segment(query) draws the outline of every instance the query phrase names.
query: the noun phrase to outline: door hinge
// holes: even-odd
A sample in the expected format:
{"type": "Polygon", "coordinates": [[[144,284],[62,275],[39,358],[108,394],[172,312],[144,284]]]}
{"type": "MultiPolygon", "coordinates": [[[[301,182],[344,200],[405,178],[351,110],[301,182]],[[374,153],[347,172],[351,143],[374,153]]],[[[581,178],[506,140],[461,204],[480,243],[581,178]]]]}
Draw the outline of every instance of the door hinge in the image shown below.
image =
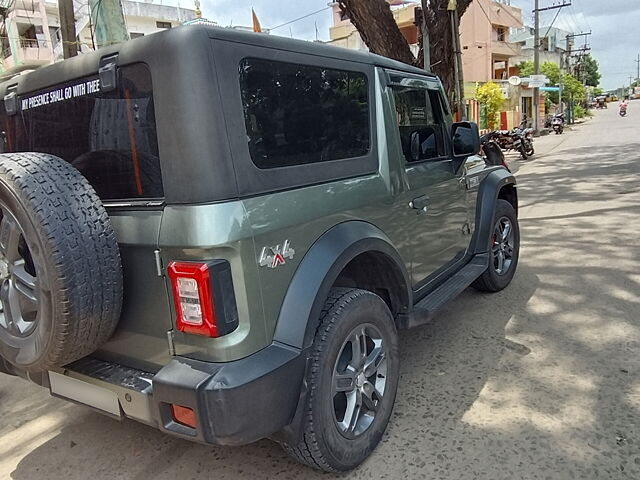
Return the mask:
{"type": "Polygon", "coordinates": [[[155,261],[157,272],[157,276],[162,277],[163,275],[163,268],[162,259],[160,255],[160,250],[156,249],[154,252],[155,261]]]}
{"type": "Polygon", "coordinates": [[[116,89],[117,85],[117,69],[116,69],[118,58],[118,53],[102,58],[100,61],[98,72],[100,83],[100,88],[101,92],[108,92],[116,89]]]}
{"type": "Polygon", "coordinates": [[[19,106],[17,94],[16,89],[17,91],[17,85],[7,88],[7,92],[4,98],[4,104],[7,115],[11,116],[16,114],[19,110],[19,106]]]}
{"type": "Polygon", "coordinates": [[[174,330],[170,330],[168,331],[167,332],[167,337],[168,343],[169,353],[172,357],[176,355],[174,339],[174,330]]]}

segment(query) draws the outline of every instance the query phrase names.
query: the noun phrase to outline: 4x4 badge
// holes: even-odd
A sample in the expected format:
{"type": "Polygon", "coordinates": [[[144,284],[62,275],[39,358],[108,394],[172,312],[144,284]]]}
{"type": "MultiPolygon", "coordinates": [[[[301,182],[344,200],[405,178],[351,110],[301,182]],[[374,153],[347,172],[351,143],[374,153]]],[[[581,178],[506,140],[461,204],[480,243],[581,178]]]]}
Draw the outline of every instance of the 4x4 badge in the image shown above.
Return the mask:
{"type": "Polygon", "coordinates": [[[274,247],[263,247],[259,260],[259,266],[266,266],[270,268],[275,268],[281,264],[285,264],[285,258],[293,259],[295,252],[294,248],[291,248],[289,240],[285,240],[283,246],[278,245],[274,247]]]}

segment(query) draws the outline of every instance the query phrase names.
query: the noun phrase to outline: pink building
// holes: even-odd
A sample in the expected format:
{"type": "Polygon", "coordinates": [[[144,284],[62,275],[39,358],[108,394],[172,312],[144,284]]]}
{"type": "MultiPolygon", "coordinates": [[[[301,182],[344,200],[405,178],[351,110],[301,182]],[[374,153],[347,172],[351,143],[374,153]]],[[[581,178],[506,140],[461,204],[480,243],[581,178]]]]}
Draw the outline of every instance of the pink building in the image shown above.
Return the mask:
{"type": "Polygon", "coordinates": [[[521,9],[504,4],[509,0],[474,0],[461,18],[460,27],[460,37],[462,49],[464,76],[466,82],[486,82],[492,80],[507,80],[509,76],[517,74],[515,66],[511,59],[521,55],[520,46],[508,41],[510,28],[519,28],[523,26],[521,9]]]}
{"type": "MultiPolygon", "coordinates": [[[[468,106],[468,116],[475,121],[482,124],[481,108],[474,102],[476,84],[492,81],[500,84],[506,99],[504,111],[501,115],[501,128],[512,128],[520,122],[521,112],[529,112],[532,98],[521,98],[531,93],[520,87],[510,86],[506,79],[513,75],[517,75],[514,58],[521,56],[521,45],[508,42],[510,30],[523,27],[522,14],[520,9],[509,5],[510,0],[474,0],[461,18],[460,33],[462,50],[463,72],[465,83],[465,96],[468,106]]],[[[401,32],[410,45],[414,55],[418,52],[418,32],[415,22],[415,9],[420,2],[407,0],[388,0],[395,20],[401,32]]],[[[342,14],[337,3],[333,3],[333,25],[330,29],[330,43],[347,48],[362,50],[367,49],[359,34],[347,17],[342,14]]]]}

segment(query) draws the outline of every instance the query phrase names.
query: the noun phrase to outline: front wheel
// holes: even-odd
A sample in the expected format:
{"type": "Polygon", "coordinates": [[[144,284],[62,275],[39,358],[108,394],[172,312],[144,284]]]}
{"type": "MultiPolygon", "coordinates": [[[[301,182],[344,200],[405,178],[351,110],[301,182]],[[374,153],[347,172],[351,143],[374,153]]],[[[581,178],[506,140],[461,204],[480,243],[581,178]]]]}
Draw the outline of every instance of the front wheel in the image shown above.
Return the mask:
{"type": "Polygon", "coordinates": [[[509,285],[515,273],[519,257],[520,235],[518,221],[514,207],[507,201],[498,198],[496,205],[493,228],[489,242],[489,264],[487,270],[473,283],[473,287],[481,291],[494,292],[500,291],[509,285]]]}
{"type": "Polygon", "coordinates": [[[313,468],[330,472],[346,471],[355,468],[369,456],[378,444],[387,426],[394,405],[399,375],[399,362],[397,332],[393,318],[387,305],[380,297],[371,292],[353,288],[334,288],[326,301],[315,338],[309,371],[309,394],[303,424],[303,434],[299,443],[282,445],[286,452],[295,459],[313,468]]]}

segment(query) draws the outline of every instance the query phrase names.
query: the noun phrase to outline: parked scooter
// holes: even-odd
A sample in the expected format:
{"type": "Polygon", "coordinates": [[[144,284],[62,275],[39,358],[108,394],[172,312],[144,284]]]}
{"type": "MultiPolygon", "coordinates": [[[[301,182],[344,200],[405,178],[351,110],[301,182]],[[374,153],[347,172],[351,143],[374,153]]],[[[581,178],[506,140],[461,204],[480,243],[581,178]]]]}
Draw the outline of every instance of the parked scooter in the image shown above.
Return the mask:
{"type": "Polygon", "coordinates": [[[565,119],[563,113],[559,113],[555,115],[554,115],[551,121],[552,128],[555,133],[558,134],[562,134],[564,130],[565,119]]]}

